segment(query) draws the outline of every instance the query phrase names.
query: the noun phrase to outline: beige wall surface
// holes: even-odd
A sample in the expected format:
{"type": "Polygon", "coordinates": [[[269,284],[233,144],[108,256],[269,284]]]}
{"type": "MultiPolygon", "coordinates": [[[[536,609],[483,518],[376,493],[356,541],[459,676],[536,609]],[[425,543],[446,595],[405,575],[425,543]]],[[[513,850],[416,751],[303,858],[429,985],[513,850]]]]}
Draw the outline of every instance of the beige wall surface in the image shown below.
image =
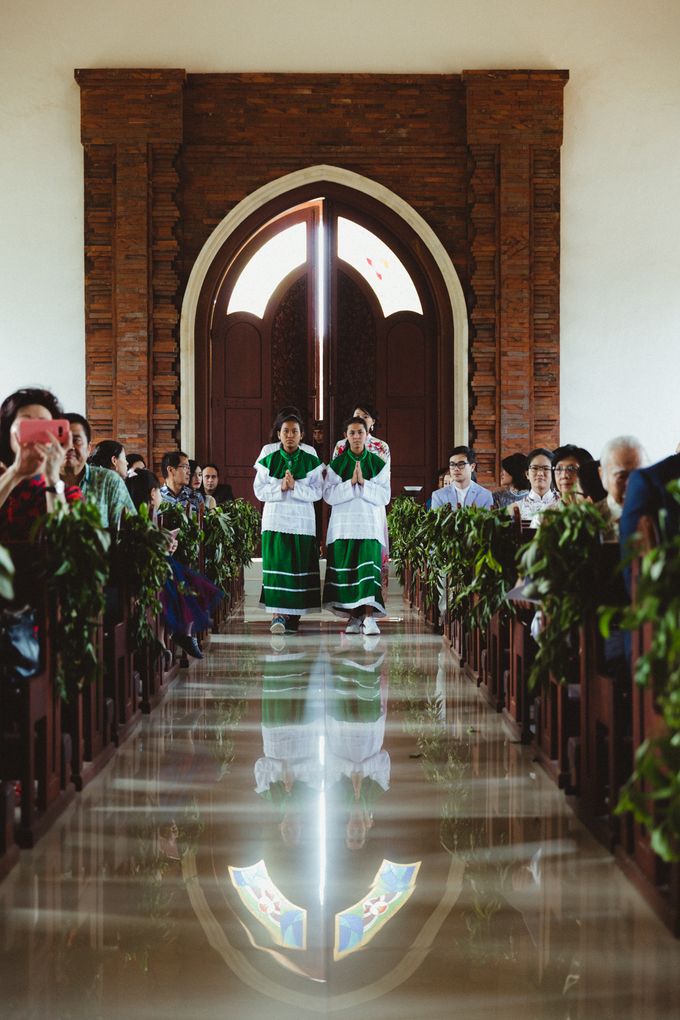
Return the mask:
{"type": "Polygon", "coordinates": [[[605,438],[624,431],[639,435],[654,460],[671,452],[680,438],[680,94],[680,0],[416,0],[130,0],[2,0],[0,46],[0,312],[1,398],[18,386],[41,382],[51,386],[72,410],[84,407],[82,152],[79,139],[79,91],[72,74],[75,67],[182,67],[191,72],[302,71],[451,73],[478,68],[567,68],[572,76],[566,90],[562,185],[562,439],[588,446],[596,455],[605,438]]]}

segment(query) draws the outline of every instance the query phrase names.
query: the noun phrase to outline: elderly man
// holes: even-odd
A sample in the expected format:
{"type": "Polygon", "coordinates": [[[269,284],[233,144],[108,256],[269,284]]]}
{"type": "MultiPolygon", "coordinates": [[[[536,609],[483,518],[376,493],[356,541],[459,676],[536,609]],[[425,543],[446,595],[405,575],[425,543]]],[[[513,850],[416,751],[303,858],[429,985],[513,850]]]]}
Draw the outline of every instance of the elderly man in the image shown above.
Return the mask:
{"type": "Polygon", "coordinates": [[[619,522],[622,514],[625,496],[629,477],[633,471],[641,467],[646,461],[645,453],[640,442],[634,436],[619,436],[609,441],[602,450],[600,457],[599,476],[608,495],[595,505],[606,521],[606,528],[603,533],[603,540],[607,542],[619,542],[619,522]]]}
{"type": "Polygon", "coordinates": [[[491,491],[483,487],[472,480],[472,474],[476,467],[476,455],[473,449],[465,445],[461,445],[454,448],[449,457],[449,471],[452,478],[452,483],[434,491],[431,496],[431,509],[449,504],[454,507],[471,506],[490,508],[493,503],[493,496],[491,491]]]}
{"type": "Polygon", "coordinates": [[[190,506],[196,511],[205,503],[203,497],[198,491],[191,488],[190,483],[190,468],[188,456],[183,451],[172,451],[164,454],[161,465],[164,482],[160,490],[162,502],[183,507],[190,506]]]}
{"type": "Polygon", "coordinates": [[[65,485],[78,485],[84,496],[95,502],[99,510],[102,526],[107,527],[117,526],[124,511],[130,515],[136,515],[136,510],[124,481],[116,471],[88,464],[87,459],[91,449],[91,428],[88,420],[78,413],[69,413],[64,416],[71,424],[72,445],[67,449],[61,472],[61,478],[65,485]]]}
{"type": "Polygon", "coordinates": [[[202,473],[203,488],[206,494],[213,497],[218,505],[233,501],[234,498],[232,488],[228,483],[220,483],[219,478],[219,470],[216,464],[209,463],[204,465],[202,473]]]}

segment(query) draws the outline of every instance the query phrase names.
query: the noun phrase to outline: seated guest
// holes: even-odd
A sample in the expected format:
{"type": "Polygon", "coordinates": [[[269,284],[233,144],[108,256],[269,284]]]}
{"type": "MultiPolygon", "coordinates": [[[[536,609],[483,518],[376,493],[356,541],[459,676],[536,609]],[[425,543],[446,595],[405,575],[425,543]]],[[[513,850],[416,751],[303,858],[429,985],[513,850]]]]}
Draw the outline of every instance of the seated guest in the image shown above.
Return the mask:
{"type": "Polygon", "coordinates": [[[134,515],[136,510],[121,476],[113,468],[109,469],[86,463],[90,452],[91,430],[89,423],[83,416],[77,413],[67,413],[64,417],[71,423],[71,446],[67,449],[65,458],[61,471],[61,477],[66,484],[78,485],[84,496],[94,502],[99,510],[102,526],[105,528],[118,526],[123,512],[134,515]]]}
{"type": "Polygon", "coordinates": [[[131,476],[137,471],[141,469],[146,469],[146,462],[142,455],[137,453],[130,453],[127,455],[128,469],[128,475],[131,476]]]}
{"type": "Polygon", "coordinates": [[[582,465],[593,461],[592,455],[588,451],[573,444],[566,444],[553,451],[553,482],[558,495],[558,505],[565,505],[584,501],[588,498],[588,494],[584,492],[580,476],[582,465]]]}
{"type": "Polygon", "coordinates": [[[218,505],[233,501],[234,497],[231,485],[228,483],[220,483],[219,476],[219,468],[214,463],[204,464],[202,479],[203,484],[202,489],[205,494],[214,498],[218,505]]]}
{"type": "Polygon", "coordinates": [[[451,484],[433,492],[431,496],[431,509],[449,504],[454,507],[465,506],[473,506],[489,508],[493,505],[493,497],[491,492],[472,480],[472,473],[476,467],[476,456],[473,449],[465,445],[461,445],[454,448],[449,457],[449,470],[453,480],[451,484]]]}
{"type": "Polygon", "coordinates": [[[56,438],[46,433],[40,442],[19,442],[17,431],[20,422],[24,420],[46,420],[63,419],[63,412],[57,398],[47,390],[31,388],[16,391],[5,399],[0,408],[0,460],[3,470],[0,480],[0,541],[24,541],[28,539],[34,522],[58,506],[79,500],[83,497],[77,486],[66,486],[59,476],[67,451],[56,438]]]}
{"type": "Polygon", "coordinates": [[[619,542],[619,523],[622,512],[629,477],[633,471],[641,467],[646,459],[644,451],[639,441],[634,436],[619,436],[609,441],[605,446],[600,456],[599,475],[607,496],[595,504],[607,523],[602,535],[605,542],[619,542]]]}
{"type": "MultiPolygon", "coordinates": [[[[210,581],[201,574],[176,560],[171,554],[177,546],[176,533],[168,532],[172,540],[168,550],[168,561],[172,574],[166,581],[160,593],[164,624],[172,633],[173,641],[189,655],[200,660],[203,656],[195,634],[208,628],[211,623],[211,613],[224,594],[210,581]]],[[[160,486],[157,478],[153,472],[143,469],[125,482],[138,511],[142,504],[147,504],[154,518],[161,501],[160,486]]]]}
{"type": "Polygon", "coordinates": [[[189,504],[196,512],[204,503],[203,496],[197,491],[191,488],[190,483],[191,476],[189,459],[186,454],[181,451],[172,451],[163,455],[161,467],[164,481],[161,491],[162,502],[185,507],[189,504]]]}
{"type": "MultiPolygon", "coordinates": [[[[451,483],[451,478],[448,467],[442,467],[436,474],[435,479],[436,491],[451,483]]],[[[431,501],[432,497],[430,496],[425,502],[425,509],[427,510],[431,509],[431,501]]]]}
{"type": "Polygon", "coordinates": [[[509,505],[508,509],[511,514],[516,506],[522,520],[537,523],[540,515],[557,501],[557,494],[552,487],[552,452],[544,448],[536,448],[530,452],[527,458],[528,467],[526,473],[530,486],[528,494],[515,503],[509,505]]]}
{"type": "Polygon", "coordinates": [[[212,495],[207,495],[204,491],[202,481],[202,468],[196,460],[189,459],[190,471],[190,487],[196,492],[200,493],[203,497],[206,509],[214,509],[216,505],[216,501],[212,495]]]}
{"type": "Polygon", "coordinates": [[[680,454],[677,453],[650,466],[637,469],[632,472],[628,480],[624,504],[619,526],[622,554],[627,556],[630,540],[637,530],[639,521],[642,516],[650,516],[658,522],[660,513],[664,511],[666,533],[671,537],[680,533],[680,506],[667,490],[667,485],[672,481],[680,478],[680,454]]]}
{"type": "Polygon", "coordinates": [[[126,485],[137,511],[143,502],[148,505],[151,517],[155,520],[156,514],[161,502],[160,484],[155,474],[139,467],[135,474],[126,480],[126,485]]]}
{"type": "Polygon", "coordinates": [[[129,465],[123,445],[115,440],[103,440],[96,447],[88,459],[88,464],[94,465],[116,471],[124,480],[127,478],[129,465]]]}
{"type": "Polygon", "coordinates": [[[500,508],[518,501],[530,493],[527,484],[527,458],[524,454],[517,452],[502,459],[501,464],[500,488],[493,492],[494,505],[500,508]]]}

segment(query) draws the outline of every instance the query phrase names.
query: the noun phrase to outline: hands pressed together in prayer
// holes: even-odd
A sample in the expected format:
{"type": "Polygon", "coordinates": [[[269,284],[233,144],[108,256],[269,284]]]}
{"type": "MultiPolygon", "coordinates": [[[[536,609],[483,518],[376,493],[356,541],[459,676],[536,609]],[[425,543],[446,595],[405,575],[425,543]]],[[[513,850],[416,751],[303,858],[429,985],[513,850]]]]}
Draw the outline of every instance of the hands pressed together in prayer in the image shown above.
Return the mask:
{"type": "Polygon", "coordinates": [[[295,486],[295,480],[290,470],[286,470],[286,472],[282,481],[281,488],[282,492],[290,490],[294,490],[295,486]]]}
{"type": "Polygon", "coordinates": [[[352,484],[364,485],[364,478],[362,473],[361,466],[358,460],[355,465],[354,471],[351,480],[352,484]]]}

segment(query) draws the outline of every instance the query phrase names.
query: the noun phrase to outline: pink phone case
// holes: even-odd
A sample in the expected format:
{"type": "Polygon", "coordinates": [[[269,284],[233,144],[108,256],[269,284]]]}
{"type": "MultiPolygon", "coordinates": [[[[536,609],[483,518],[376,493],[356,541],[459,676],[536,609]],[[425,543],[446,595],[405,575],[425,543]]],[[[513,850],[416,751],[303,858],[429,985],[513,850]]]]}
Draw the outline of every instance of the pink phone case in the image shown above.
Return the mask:
{"type": "Polygon", "coordinates": [[[55,437],[62,446],[66,445],[69,435],[70,425],[68,421],[63,419],[48,420],[44,419],[26,419],[17,421],[15,432],[19,443],[48,443],[51,437],[55,437]]]}

